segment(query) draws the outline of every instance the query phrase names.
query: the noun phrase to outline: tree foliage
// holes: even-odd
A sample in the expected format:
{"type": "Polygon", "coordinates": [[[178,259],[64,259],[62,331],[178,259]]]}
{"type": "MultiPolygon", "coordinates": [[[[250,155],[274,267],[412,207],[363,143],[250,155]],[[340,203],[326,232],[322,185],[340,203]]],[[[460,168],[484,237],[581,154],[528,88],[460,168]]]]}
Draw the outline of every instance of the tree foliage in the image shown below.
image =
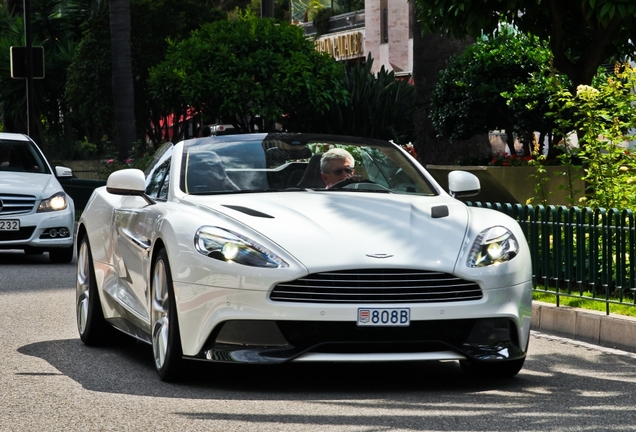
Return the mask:
{"type": "Polygon", "coordinates": [[[440,134],[450,139],[464,139],[494,130],[505,130],[508,137],[507,142],[510,154],[514,155],[513,133],[526,142],[526,154],[530,154],[529,144],[535,131],[549,133],[555,127],[544,115],[554,94],[549,80],[560,78],[550,72],[551,53],[546,44],[533,37],[527,37],[508,28],[503,30],[496,36],[482,38],[468,48],[459,56],[452,58],[447,68],[440,73],[440,78],[431,96],[431,121],[440,134]]]}
{"type": "Polygon", "coordinates": [[[204,25],[189,38],[179,43],[171,43],[165,61],[151,70],[150,79],[150,93],[167,107],[172,107],[175,112],[182,112],[185,106],[212,119],[218,115],[242,131],[254,131],[259,117],[264,123],[262,127],[270,129],[287,114],[311,105],[318,114],[330,108],[332,102],[343,101],[345,93],[340,84],[342,69],[331,57],[315,50],[312,42],[306,39],[301,29],[288,23],[277,23],[270,19],[258,18],[248,13],[233,21],[226,20],[204,25]]]}
{"type": "Polygon", "coordinates": [[[613,59],[620,58],[635,51],[636,31],[636,2],[632,0],[432,0],[414,0],[418,17],[425,32],[440,32],[460,37],[468,35],[476,36],[498,30],[500,22],[511,23],[523,32],[534,35],[550,43],[556,69],[570,77],[574,84],[589,84],[596,73],[598,66],[613,59]]]}
{"type": "Polygon", "coordinates": [[[575,93],[566,88],[560,90],[549,114],[557,119],[558,126],[563,130],[579,130],[579,148],[571,150],[570,156],[580,158],[584,164],[584,180],[592,192],[584,200],[586,205],[595,208],[616,208],[636,210],[636,154],[628,148],[628,142],[635,140],[636,122],[636,70],[627,63],[621,67],[617,66],[613,74],[595,79],[594,86],[579,85],[575,93]],[[560,115],[565,111],[574,115],[560,115]]]}
{"type": "MultiPolygon", "coordinates": [[[[131,4],[133,73],[135,78],[135,117],[137,121],[137,134],[138,138],[147,137],[155,144],[159,144],[169,139],[167,131],[159,126],[168,113],[163,111],[155,99],[148,97],[148,78],[150,68],[163,61],[169,44],[169,40],[177,42],[189,37],[191,32],[203,24],[226,18],[226,13],[201,0],[133,0],[131,4]]],[[[81,137],[99,146],[100,153],[105,150],[102,146],[102,137],[108,137],[107,142],[113,135],[113,115],[109,27],[107,10],[101,10],[82,25],[83,37],[75,52],[66,84],[66,95],[73,108],[72,118],[81,137]]]]}
{"type": "Polygon", "coordinates": [[[403,144],[413,142],[415,138],[413,119],[415,108],[413,85],[406,80],[396,77],[394,71],[387,71],[383,65],[377,75],[371,72],[373,59],[369,56],[364,64],[359,64],[348,68],[341,83],[348,94],[345,103],[332,102],[329,109],[319,115],[311,112],[311,106],[303,107],[302,111],[291,112],[284,124],[290,131],[297,131],[370,137],[388,140],[403,144]]]}
{"type": "MultiPolygon", "coordinates": [[[[65,89],[65,97],[72,109],[69,114],[69,118],[74,124],[78,138],[96,145],[99,153],[104,151],[102,137],[113,137],[114,118],[113,113],[111,74],[111,59],[109,30],[108,11],[104,8],[88,19],[83,26],[84,36],[76,47],[72,61],[68,68],[65,89]]],[[[71,158],[75,156],[74,149],[67,149],[65,156],[71,158]]]]}
{"type": "MultiPolygon", "coordinates": [[[[290,22],[290,0],[274,0],[274,18],[279,21],[290,22]]],[[[251,1],[248,7],[243,9],[247,10],[248,8],[255,16],[260,16],[261,12],[261,0],[251,0],[251,1]]],[[[236,7],[234,10],[236,11],[236,7]]]]}
{"type": "MultiPolygon", "coordinates": [[[[36,121],[36,130],[30,131],[32,137],[48,152],[50,145],[68,145],[72,140],[72,128],[66,122],[69,111],[68,103],[63,96],[63,91],[66,80],[66,70],[71,62],[74,49],[81,36],[80,23],[85,20],[90,13],[90,0],[34,0],[31,4],[32,16],[32,46],[44,46],[45,78],[34,80],[34,105],[31,110],[35,118],[42,121],[36,121]]],[[[12,79],[10,71],[10,46],[25,46],[23,18],[20,13],[10,14],[6,8],[0,6],[0,97],[5,131],[26,133],[26,87],[24,79],[12,79]]]]}

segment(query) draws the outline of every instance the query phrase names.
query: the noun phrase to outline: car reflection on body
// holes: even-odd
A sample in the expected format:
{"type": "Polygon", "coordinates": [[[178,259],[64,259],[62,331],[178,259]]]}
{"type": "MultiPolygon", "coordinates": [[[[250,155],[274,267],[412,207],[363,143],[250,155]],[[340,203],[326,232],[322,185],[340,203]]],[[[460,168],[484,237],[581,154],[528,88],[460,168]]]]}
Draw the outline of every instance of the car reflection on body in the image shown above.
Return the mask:
{"type": "Polygon", "coordinates": [[[518,223],[499,211],[468,207],[456,198],[479,191],[479,181],[471,174],[459,171],[449,173],[449,196],[410,155],[392,143],[371,139],[325,135],[273,133],[217,136],[194,139],[161,147],[146,172],[129,168],[111,174],[105,187],[95,190],[79,221],[76,305],[79,335],[88,346],[106,343],[116,329],[152,345],[156,369],[162,380],[176,380],[186,358],[219,362],[274,364],[288,362],[386,362],[437,360],[457,360],[468,374],[507,377],[516,375],[523,366],[528,346],[531,316],[531,267],[528,246],[518,223]],[[320,176],[319,162],[322,152],[330,148],[345,148],[354,156],[356,177],[326,188],[320,176]]]}
{"type": "Polygon", "coordinates": [[[37,145],[27,136],[14,133],[0,133],[0,249],[21,249],[30,254],[40,254],[48,251],[50,260],[55,263],[67,263],[72,260],[74,252],[74,227],[75,217],[73,200],[64,191],[57,177],[72,177],[72,171],[65,167],[56,167],[54,171],[37,145]]]}

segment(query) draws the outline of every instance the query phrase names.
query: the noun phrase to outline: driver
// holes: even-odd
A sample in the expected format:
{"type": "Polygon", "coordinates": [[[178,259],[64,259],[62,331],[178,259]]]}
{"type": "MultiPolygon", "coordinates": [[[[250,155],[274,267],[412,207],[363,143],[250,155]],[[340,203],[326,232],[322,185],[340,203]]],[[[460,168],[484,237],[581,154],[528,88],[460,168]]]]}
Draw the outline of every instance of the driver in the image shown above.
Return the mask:
{"type": "Polygon", "coordinates": [[[0,168],[7,168],[10,166],[11,154],[10,148],[6,146],[0,146],[0,168]]]}
{"type": "Polygon", "coordinates": [[[354,168],[354,158],[348,151],[340,148],[333,148],[324,153],[321,158],[320,163],[321,176],[325,183],[328,190],[333,185],[348,178],[353,177],[355,171],[354,168]]]}

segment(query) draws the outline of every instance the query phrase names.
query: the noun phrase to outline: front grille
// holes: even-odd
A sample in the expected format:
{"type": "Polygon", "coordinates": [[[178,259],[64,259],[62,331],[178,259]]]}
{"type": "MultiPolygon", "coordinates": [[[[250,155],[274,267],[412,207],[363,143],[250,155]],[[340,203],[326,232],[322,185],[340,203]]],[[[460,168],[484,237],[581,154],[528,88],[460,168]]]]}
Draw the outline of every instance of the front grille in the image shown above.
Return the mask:
{"type": "Polygon", "coordinates": [[[274,287],[269,298],[274,301],[308,302],[315,303],[423,303],[468,301],[481,299],[483,295],[478,283],[459,278],[447,273],[429,271],[390,269],[366,269],[362,270],[348,270],[311,274],[295,281],[280,283],[274,287]]]}
{"type": "Polygon", "coordinates": [[[0,201],[2,205],[0,209],[0,216],[31,213],[36,201],[34,196],[22,195],[0,194],[0,201]]]}

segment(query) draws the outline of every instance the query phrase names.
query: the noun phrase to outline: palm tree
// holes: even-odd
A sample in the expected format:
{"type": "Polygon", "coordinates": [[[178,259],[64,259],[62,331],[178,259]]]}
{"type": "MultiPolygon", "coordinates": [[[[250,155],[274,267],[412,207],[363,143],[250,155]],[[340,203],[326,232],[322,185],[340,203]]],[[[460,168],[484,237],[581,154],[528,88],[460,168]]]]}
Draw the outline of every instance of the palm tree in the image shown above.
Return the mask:
{"type": "Polygon", "coordinates": [[[109,0],[111,49],[112,57],[112,72],[113,104],[116,132],[115,130],[114,144],[118,151],[118,158],[123,161],[128,157],[136,136],[134,108],[134,92],[131,49],[131,21],[130,0],[109,0]]]}

